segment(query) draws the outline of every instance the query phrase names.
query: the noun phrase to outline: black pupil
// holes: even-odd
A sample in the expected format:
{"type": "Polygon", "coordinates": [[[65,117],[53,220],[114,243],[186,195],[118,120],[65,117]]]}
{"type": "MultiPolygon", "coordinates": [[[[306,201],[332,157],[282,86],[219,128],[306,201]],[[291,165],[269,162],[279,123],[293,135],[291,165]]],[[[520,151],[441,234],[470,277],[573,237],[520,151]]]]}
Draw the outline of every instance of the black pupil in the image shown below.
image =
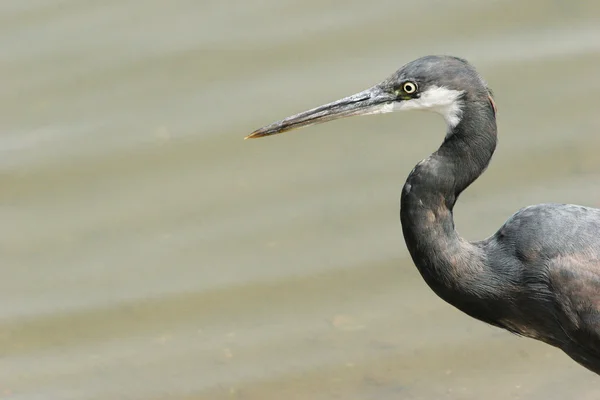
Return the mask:
{"type": "Polygon", "coordinates": [[[405,91],[407,92],[411,92],[415,89],[414,88],[412,84],[406,84],[405,87],[405,91]]]}

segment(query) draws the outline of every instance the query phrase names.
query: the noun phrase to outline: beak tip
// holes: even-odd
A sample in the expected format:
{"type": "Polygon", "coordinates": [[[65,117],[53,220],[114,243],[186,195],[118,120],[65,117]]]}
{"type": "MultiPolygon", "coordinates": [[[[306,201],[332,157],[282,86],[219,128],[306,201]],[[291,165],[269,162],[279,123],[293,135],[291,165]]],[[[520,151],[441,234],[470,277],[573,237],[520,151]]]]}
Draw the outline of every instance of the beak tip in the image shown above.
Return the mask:
{"type": "Polygon", "coordinates": [[[251,139],[261,138],[263,137],[272,135],[283,132],[285,130],[275,130],[275,131],[263,128],[256,130],[250,134],[245,137],[244,140],[251,139]]]}
{"type": "Polygon", "coordinates": [[[245,138],[244,136],[244,140],[252,139],[260,137],[261,136],[257,133],[259,132],[255,132],[251,133],[252,134],[246,136],[245,138]]]}

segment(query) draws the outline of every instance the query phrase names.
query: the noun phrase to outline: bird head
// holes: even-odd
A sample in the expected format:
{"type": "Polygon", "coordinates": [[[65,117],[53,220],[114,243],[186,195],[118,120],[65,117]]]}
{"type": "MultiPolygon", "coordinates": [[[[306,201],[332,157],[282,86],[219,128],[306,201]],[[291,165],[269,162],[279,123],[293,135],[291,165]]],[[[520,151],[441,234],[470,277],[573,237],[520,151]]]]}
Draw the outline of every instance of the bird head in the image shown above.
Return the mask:
{"type": "Polygon", "coordinates": [[[423,110],[435,112],[443,116],[449,128],[452,129],[460,123],[467,103],[483,104],[492,108],[495,114],[495,106],[492,95],[485,82],[471,65],[465,60],[450,56],[425,56],[406,64],[382,82],[364,91],[286,118],[261,128],[248,135],[246,139],[267,136],[350,116],[384,113],[407,110],[423,110]]]}

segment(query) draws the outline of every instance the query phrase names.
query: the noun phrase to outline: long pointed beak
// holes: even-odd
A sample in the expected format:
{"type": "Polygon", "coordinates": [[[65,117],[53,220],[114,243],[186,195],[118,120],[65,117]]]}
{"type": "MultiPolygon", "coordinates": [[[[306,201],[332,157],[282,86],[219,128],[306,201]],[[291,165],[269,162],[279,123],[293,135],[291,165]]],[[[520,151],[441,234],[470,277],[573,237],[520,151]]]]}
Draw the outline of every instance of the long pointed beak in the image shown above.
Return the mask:
{"type": "Polygon", "coordinates": [[[248,135],[245,139],[256,138],[277,134],[300,128],[350,116],[372,114],[390,112],[394,110],[394,102],[398,100],[395,95],[384,89],[382,85],[378,85],[361,92],[289,117],[261,128],[248,135]]]}

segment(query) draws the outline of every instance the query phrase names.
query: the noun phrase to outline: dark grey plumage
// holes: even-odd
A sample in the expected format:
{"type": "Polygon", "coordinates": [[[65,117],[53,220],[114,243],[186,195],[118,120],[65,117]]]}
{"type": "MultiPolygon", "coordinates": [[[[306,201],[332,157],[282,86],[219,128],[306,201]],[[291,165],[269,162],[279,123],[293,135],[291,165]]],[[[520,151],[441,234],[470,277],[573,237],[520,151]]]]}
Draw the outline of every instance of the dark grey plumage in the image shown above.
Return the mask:
{"type": "Polygon", "coordinates": [[[492,271],[503,271],[506,279],[502,296],[512,301],[505,303],[505,315],[496,316],[496,324],[518,334],[540,340],[560,348],[576,361],[600,375],[600,210],[581,206],[565,204],[542,204],[522,209],[510,218],[495,235],[476,244],[486,255],[492,271]]]}
{"type": "Polygon", "coordinates": [[[460,237],[454,227],[453,208],[461,192],[484,172],[495,150],[497,138],[496,110],[492,94],[483,80],[469,63],[459,58],[447,56],[427,56],[407,64],[381,83],[363,92],[288,118],[255,131],[250,137],[260,137],[342,117],[400,109],[408,104],[438,111],[445,115],[449,124],[444,142],[432,155],[418,164],[409,175],[402,190],[400,215],[405,241],[414,262],[427,284],[444,300],[472,317],[520,335],[543,341],[561,349],[577,362],[600,375],[600,210],[568,204],[542,204],[524,208],[516,213],[491,237],[477,242],[469,242],[460,237]]]}

